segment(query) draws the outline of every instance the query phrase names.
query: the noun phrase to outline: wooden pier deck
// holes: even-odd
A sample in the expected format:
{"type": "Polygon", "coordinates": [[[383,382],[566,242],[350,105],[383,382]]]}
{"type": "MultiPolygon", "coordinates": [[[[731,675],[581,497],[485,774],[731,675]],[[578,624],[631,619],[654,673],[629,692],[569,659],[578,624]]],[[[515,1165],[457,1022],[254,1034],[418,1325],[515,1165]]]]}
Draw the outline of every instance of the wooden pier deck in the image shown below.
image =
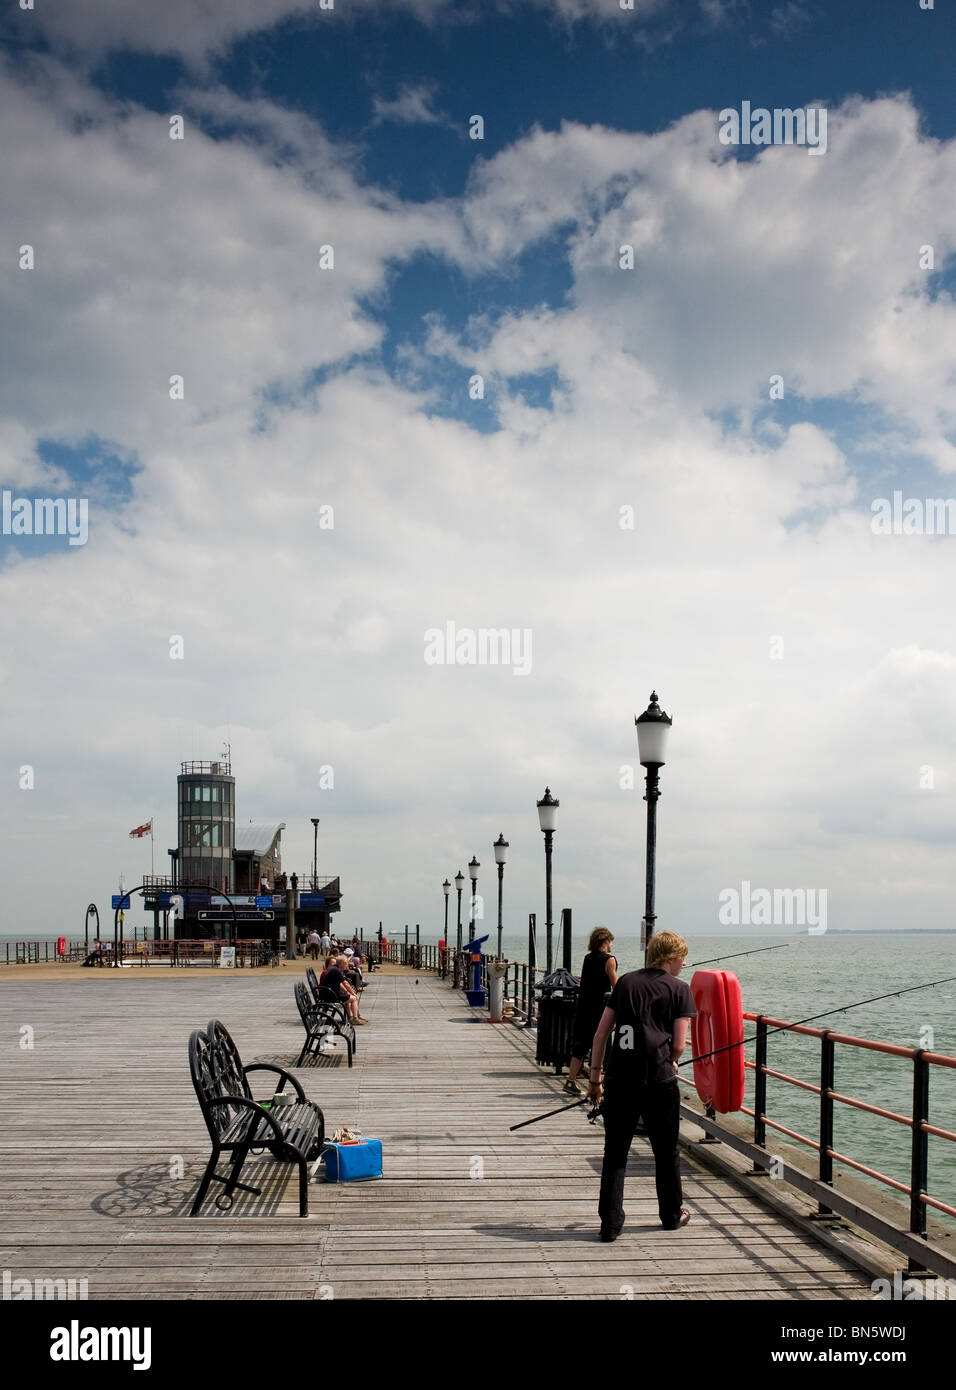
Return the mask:
{"type": "Polygon", "coordinates": [[[312,1182],[309,1219],[297,1218],[295,1170],[266,1158],[245,1168],[265,1182],[261,1198],[239,1194],[231,1212],[219,1213],[209,1198],[199,1219],[186,1215],[210,1149],[188,1073],[186,1047],[189,1031],[219,1016],[235,1036],[244,1060],[296,1061],[303,1034],[293,1003],[292,967],[278,971],[184,974],[86,972],[80,981],[1,981],[3,1114],[0,1266],[14,1278],[87,1279],[89,1299],[602,1299],[871,1299],[870,1277],[686,1154],[682,1159],[691,1224],[675,1233],[658,1226],[650,1146],[635,1140],[626,1190],[627,1227],[615,1245],[600,1244],[596,1208],[603,1133],[576,1110],[510,1135],[508,1125],[563,1103],[560,1081],[534,1064],[530,1035],[514,1026],[482,1023],[448,984],[426,975],[375,974],[362,1002],[372,1026],[358,1030],[359,1050],[351,1072],[342,1054],[297,1071],[309,1097],[323,1105],[329,1131],[346,1122],[384,1139],[385,1179],[340,1187],[312,1182]],[[31,1050],[17,1046],[24,1027],[34,1030],[31,1050]]]}

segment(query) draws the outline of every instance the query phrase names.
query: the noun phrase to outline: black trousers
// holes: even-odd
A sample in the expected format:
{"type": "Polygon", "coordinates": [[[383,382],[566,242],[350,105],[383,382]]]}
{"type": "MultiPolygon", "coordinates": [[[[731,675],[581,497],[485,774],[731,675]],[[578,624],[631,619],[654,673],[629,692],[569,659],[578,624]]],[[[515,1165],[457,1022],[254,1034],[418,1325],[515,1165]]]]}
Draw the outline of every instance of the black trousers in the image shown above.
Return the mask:
{"type": "Polygon", "coordinates": [[[679,1089],[676,1082],[651,1084],[616,1084],[611,1077],[607,1085],[603,1107],[605,1142],[599,1204],[599,1213],[602,1224],[618,1229],[624,1225],[623,1195],[627,1160],[637,1121],[642,1116],[655,1159],[657,1196],[661,1223],[665,1226],[675,1226],[681,1213],[682,1195],[678,1151],[679,1117],[679,1089]]]}

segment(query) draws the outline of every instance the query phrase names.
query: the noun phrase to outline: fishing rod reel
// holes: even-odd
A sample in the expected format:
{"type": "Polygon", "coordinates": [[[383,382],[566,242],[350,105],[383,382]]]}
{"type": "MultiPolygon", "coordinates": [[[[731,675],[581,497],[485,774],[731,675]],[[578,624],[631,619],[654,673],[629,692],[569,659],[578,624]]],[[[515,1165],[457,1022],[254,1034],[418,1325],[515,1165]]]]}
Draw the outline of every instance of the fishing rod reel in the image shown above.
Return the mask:
{"type": "Polygon", "coordinates": [[[604,1106],[603,1099],[585,1114],[589,1124],[593,1126],[600,1118],[603,1124],[604,1106]]]}

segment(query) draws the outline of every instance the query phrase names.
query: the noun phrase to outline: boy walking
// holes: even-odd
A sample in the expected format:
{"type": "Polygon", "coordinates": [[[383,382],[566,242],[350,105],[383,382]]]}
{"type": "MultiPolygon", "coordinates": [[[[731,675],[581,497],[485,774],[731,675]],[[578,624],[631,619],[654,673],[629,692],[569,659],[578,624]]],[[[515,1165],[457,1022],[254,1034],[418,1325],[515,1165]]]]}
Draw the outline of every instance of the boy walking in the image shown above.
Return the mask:
{"type": "Polygon", "coordinates": [[[677,977],[686,962],[687,944],[679,935],[665,932],[651,936],[645,969],[629,972],[618,980],[593,1040],[588,1098],[602,1099],[602,1071],[608,1039],[614,1029],[614,1041],[607,1064],[603,1108],[605,1143],[599,1204],[602,1241],[615,1241],[624,1225],[623,1193],[627,1160],[637,1120],[643,1118],[654,1156],[660,1220],[665,1229],[677,1229],[690,1219],[683,1205],[678,1153],[679,1101],[676,1064],[686,1045],[688,1021],[697,1013],[689,987],[677,977]]]}

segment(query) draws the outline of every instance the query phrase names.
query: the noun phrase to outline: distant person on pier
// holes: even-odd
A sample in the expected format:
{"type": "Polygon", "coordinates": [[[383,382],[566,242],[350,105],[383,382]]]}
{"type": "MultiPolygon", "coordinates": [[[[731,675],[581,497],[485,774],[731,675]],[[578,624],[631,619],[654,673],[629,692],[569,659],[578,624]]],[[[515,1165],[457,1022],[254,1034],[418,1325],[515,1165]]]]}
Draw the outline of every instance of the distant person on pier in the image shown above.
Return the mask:
{"type": "Polygon", "coordinates": [[[291,888],[294,894],[298,889],[298,879],[297,875],[294,871],[291,876],[290,883],[291,888]]]}
{"type": "Polygon", "coordinates": [[[309,954],[313,960],[317,960],[319,955],[319,950],[321,943],[321,939],[318,932],[313,928],[308,937],[308,942],[309,954]]]}
{"type": "Polygon", "coordinates": [[[581,985],[573,1027],[571,1060],[564,1089],[576,1095],[581,1093],[576,1079],[589,1050],[604,1009],[607,996],[617,983],[617,959],[609,952],[614,935],[605,927],[597,927],[591,932],[588,949],[581,971],[581,985]]]}
{"type": "Polygon", "coordinates": [[[605,1141],[599,1204],[602,1241],[615,1241],[624,1225],[623,1194],[627,1159],[638,1118],[643,1117],[654,1156],[660,1222],[665,1229],[676,1229],[689,1221],[689,1212],[683,1207],[678,1148],[679,1126],[679,1093],[676,1064],[686,1045],[688,1021],[698,1014],[689,987],[677,977],[686,962],[687,944],[679,935],[665,932],[652,935],[644,969],[628,972],[616,984],[592,1042],[589,1099],[602,1100],[601,1076],[609,1035],[615,1034],[606,1070],[606,1087],[602,1107],[605,1141]]]}

